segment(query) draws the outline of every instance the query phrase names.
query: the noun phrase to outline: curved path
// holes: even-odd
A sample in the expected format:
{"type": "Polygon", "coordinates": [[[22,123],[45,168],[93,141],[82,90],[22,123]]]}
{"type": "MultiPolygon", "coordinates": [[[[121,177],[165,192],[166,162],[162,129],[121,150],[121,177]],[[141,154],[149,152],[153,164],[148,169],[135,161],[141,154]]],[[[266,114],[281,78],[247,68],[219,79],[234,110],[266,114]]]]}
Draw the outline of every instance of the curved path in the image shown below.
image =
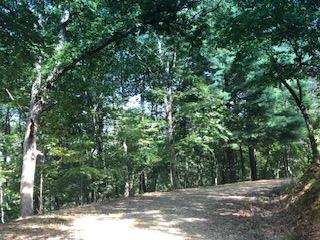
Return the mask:
{"type": "Polygon", "coordinates": [[[20,220],[11,223],[0,227],[0,239],[34,240],[41,239],[62,240],[66,239],[91,240],[119,239],[132,240],[241,240],[273,240],[280,239],[280,230],[278,220],[274,210],[274,190],[287,182],[284,180],[262,180],[254,182],[245,182],[204,188],[190,189],[160,193],[149,193],[142,196],[128,199],[118,199],[105,203],[94,204],[67,210],[59,211],[54,214],[20,220]]]}

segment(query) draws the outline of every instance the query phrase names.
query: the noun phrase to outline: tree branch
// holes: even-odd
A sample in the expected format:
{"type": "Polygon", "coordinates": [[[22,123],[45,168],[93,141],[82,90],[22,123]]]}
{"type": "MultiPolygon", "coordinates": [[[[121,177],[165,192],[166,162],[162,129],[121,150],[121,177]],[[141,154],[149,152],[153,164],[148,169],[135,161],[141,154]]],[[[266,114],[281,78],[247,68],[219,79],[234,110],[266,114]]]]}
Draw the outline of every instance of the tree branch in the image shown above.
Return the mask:
{"type": "Polygon", "coordinates": [[[64,74],[71,70],[81,61],[95,54],[104,49],[108,46],[121,40],[131,34],[136,32],[147,25],[153,25],[157,23],[166,20],[164,19],[155,19],[154,16],[162,12],[168,12],[172,13],[180,11],[183,9],[192,7],[194,5],[202,1],[203,0],[194,0],[187,2],[183,2],[179,4],[173,9],[167,10],[169,9],[163,9],[161,10],[157,9],[148,14],[151,19],[145,18],[141,27],[133,27],[126,29],[122,29],[115,32],[109,37],[107,37],[101,40],[94,45],[90,47],[85,50],[78,56],[73,59],[68,63],[64,65],[60,65],[53,69],[52,73],[47,77],[41,90],[39,94],[45,94],[49,92],[55,82],[61,78],[64,74]]]}
{"type": "Polygon", "coordinates": [[[282,71],[279,66],[279,65],[276,60],[272,54],[269,54],[269,58],[270,57],[273,64],[276,70],[276,72],[278,76],[280,81],[287,89],[290,93],[294,99],[300,111],[303,106],[301,105],[303,105],[301,100],[298,96],[297,94],[291,86],[286,80],[282,73],[282,71]]]}
{"type": "Polygon", "coordinates": [[[296,79],[297,86],[298,86],[299,93],[299,97],[301,104],[303,101],[302,86],[301,87],[300,80],[298,79],[296,79]]]}
{"type": "Polygon", "coordinates": [[[15,99],[9,90],[6,88],[5,90],[9,97],[12,101],[12,102],[16,103],[16,104],[24,117],[27,118],[25,113],[21,105],[17,102],[16,101],[15,99]]]}
{"type": "Polygon", "coordinates": [[[123,30],[115,32],[111,37],[100,40],[97,44],[91,47],[90,47],[84,51],[77,57],[72,60],[67,64],[63,66],[59,66],[55,68],[52,72],[47,78],[44,84],[45,84],[43,88],[42,92],[46,93],[50,90],[54,83],[66,73],[70,70],[74,68],[79,62],[97,53],[105,48],[111,44],[116,42],[135,32],[136,28],[129,28],[131,29],[125,31],[123,30]]]}

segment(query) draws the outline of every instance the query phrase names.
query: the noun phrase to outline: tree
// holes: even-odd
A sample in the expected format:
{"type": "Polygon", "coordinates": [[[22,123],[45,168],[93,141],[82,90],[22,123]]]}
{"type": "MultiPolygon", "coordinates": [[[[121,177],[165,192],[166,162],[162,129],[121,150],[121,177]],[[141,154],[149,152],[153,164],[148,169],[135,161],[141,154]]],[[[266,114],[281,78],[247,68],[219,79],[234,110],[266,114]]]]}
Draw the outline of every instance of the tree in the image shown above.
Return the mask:
{"type": "MultiPolygon", "coordinates": [[[[78,66],[83,64],[84,60],[113,45],[120,41],[129,35],[134,34],[151,25],[156,26],[163,22],[168,26],[177,19],[176,13],[180,10],[193,6],[196,2],[194,1],[188,1],[181,3],[177,0],[164,5],[156,3],[151,4],[149,1],[143,2],[138,1],[130,6],[126,4],[120,5],[117,3],[97,3],[93,1],[85,3],[70,3],[62,1],[60,5],[54,2],[47,2],[34,6],[31,1],[24,1],[20,3],[6,5],[5,2],[2,8],[2,15],[13,21],[12,15],[20,20],[27,13],[29,18],[33,19],[33,24],[31,28],[35,35],[40,38],[40,42],[46,44],[39,44],[34,52],[35,60],[34,80],[32,81],[31,94],[24,143],[23,163],[21,181],[21,216],[27,216],[33,214],[33,196],[34,176],[36,163],[36,159],[39,154],[36,143],[37,136],[39,125],[39,118],[46,109],[48,103],[47,100],[55,84],[68,72],[78,66]],[[79,28],[84,30],[81,36],[75,34],[79,28]],[[60,23],[55,25],[51,19],[60,19],[60,23]],[[114,12],[112,17],[102,10],[114,12]],[[55,47],[49,49],[46,48],[49,42],[55,47]],[[59,28],[58,35],[51,28],[59,28]],[[99,31],[103,25],[105,30],[99,31]],[[111,20],[106,27],[105,23],[111,20]],[[55,39],[59,39],[55,44],[55,39]]],[[[20,30],[17,28],[12,30],[18,34],[20,30]]],[[[19,22],[20,26],[24,29],[27,27],[19,22]]]]}
{"type": "Polygon", "coordinates": [[[317,39],[319,32],[319,24],[317,23],[319,3],[312,1],[291,1],[275,2],[265,0],[256,2],[240,2],[236,4],[236,10],[230,10],[238,13],[236,14],[230,14],[227,21],[224,20],[222,24],[218,23],[220,26],[224,24],[225,29],[223,42],[234,46],[249,45],[253,44],[258,47],[268,60],[265,65],[266,72],[269,76],[270,82],[281,84],[288,90],[304,119],[307,130],[310,143],[310,147],[313,155],[314,163],[319,164],[319,152],[314,132],[314,128],[308,112],[308,107],[304,99],[305,91],[301,82],[304,79],[315,79],[317,76],[318,61],[319,56],[316,52],[319,47],[317,39]],[[250,27],[252,22],[255,22],[254,27],[250,27]],[[240,37],[234,33],[241,32],[240,37]]]}

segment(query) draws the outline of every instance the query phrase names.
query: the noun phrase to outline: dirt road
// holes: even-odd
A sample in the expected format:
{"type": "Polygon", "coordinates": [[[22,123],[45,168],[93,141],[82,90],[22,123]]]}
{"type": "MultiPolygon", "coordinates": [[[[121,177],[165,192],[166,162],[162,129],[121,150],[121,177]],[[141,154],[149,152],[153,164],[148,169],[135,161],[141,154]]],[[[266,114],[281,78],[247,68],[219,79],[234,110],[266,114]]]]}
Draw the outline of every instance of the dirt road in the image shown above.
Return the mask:
{"type": "Polygon", "coordinates": [[[0,227],[0,240],[30,240],[41,239],[62,240],[66,239],[91,240],[123,239],[128,240],[230,240],[276,240],[281,238],[281,227],[275,214],[271,197],[273,190],[287,182],[283,180],[263,180],[254,182],[246,182],[196,189],[190,189],[161,193],[150,193],[134,198],[113,200],[109,202],[96,204],[60,211],[55,214],[16,221],[0,227]]]}

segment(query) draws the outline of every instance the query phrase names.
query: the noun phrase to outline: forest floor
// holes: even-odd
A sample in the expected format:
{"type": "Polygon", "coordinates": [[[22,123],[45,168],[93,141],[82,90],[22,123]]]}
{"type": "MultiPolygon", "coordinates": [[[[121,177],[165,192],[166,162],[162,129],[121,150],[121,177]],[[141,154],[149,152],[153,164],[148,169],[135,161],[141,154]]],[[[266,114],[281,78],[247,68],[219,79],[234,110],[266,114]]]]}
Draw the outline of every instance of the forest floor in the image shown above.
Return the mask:
{"type": "Polygon", "coordinates": [[[216,187],[207,187],[165,192],[148,193],[141,196],[125,199],[116,199],[109,201],[87,205],[80,207],[57,211],[53,214],[33,217],[16,221],[0,226],[0,240],[29,240],[42,239],[61,240],[70,239],[97,240],[102,239],[149,240],[251,240],[273,240],[282,239],[287,230],[284,217],[279,213],[279,206],[281,199],[278,192],[289,182],[285,180],[261,180],[259,181],[221,185],[216,187]]]}

